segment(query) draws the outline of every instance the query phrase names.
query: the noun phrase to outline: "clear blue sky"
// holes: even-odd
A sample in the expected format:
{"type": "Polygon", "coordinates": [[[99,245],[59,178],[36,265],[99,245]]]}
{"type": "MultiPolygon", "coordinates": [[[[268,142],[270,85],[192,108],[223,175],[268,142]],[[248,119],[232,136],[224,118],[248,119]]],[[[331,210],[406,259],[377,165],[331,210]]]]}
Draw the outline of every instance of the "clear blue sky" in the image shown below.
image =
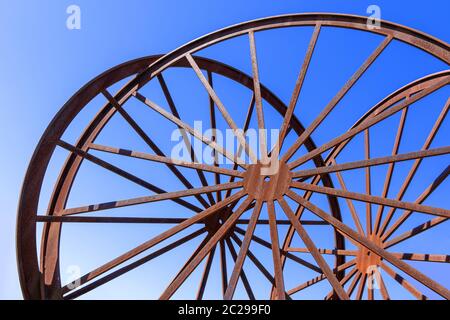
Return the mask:
{"type": "MultiPolygon", "coordinates": [[[[382,18],[417,29],[449,42],[450,32],[448,25],[449,0],[413,1],[322,1],[267,1],[263,0],[239,1],[234,0],[222,1],[149,1],[137,0],[123,1],[75,0],[11,1],[1,0],[0,5],[0,88],[1,92],[0,117],[1,155],[0,164],[0,259],[2,266],[0,276],[0,299],[21,299],[21,294],[16,270],[15,249],[15,225],[17,202],[22,180],[30,158],[39,138],[54,115],[76,90],[101,72],[124,61],[143,56],[168,52],[190,40],[223,27],[248,20],[279,14],[310,12],[331,12],[364,15],[369,4],[378,4],[381,9],[382,18]],[[71,4],[79,5],[82,13],[82,30],[70,31],[66,28],[66,8],[71,4]]],[[[399,68],[403,74],[398,79],[385,81],[394,89],[420,76],[444,69],[443,64],[428,56],[414,51],[420,59],[409,65],[407,57],[389,61],[388,65],[399,68]]],[[[331,76],[329,85],[330,95],[325,94],[313,103],[319,108],[339,88],[342,78],[331,76]]],[[[270,73],[266,70],[269,84],[282,99],[287,100],[292,86],[285,86],[279,82],[269,80],[270,73]]],[[[361,49],[355,50],[354,69],[371,52],[376,44],[375,40],[361,49]]],[[[237,62],[231,52],[226,56],[218,56],[228,63],[237,62]]],[[[375,100],[389,93],[375,88],[375,100]]],[[[269,61],[275,57],[261,52],[261,59],[269,61]]],[[[285,65],[284,69],[293,78],[296,72],[285,65]]],[[[272,38],[261,38],[260,42],[268,44],[272,38]]],[[[435,99],[442,102],[446,98],[445,94],[435,99]]],[[[134,239],[139,243],[144,237],[134,239]]],[[[335,73],[339,74],[339,68],[334,68],[335,73]]],[[[365,98],[364,92],[357,97],[365,98]]]]}

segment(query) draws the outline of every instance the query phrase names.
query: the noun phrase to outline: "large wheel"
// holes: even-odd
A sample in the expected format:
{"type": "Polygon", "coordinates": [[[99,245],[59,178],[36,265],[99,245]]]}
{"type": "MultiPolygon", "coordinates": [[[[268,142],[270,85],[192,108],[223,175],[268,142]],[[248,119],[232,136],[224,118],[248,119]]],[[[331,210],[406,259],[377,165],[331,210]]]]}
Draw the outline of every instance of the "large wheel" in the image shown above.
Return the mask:
{"type": "MultiPolygon", "coordinates": [[[[440,130],[449,106],[447,102],[420,149],[399,153],[401,139],[416,139],[403,133],[407,110],[431,94],[445,89],[450,79],[447,71],[420,80],[399,90],[375,106],[349,130],[330,138],[317,148],[311,135],[332,117],[334,109],[358,80],[392,41],[398,40],[421,49],[448,64],[450,60],[449,45],[416,31],[383,21],[380,28],[368,30],[365,17],[327,14],[307,14],[272,17],[236,25],[198,39],[164,56],[146,58],[121,65],[98,77],[78,92],[55,117],[39,143],[26,175],[19,206],[18,225],[18,258],[21,283],[25,298],[40,299],[78,298],[167,253],[191,251],[185,264],[181,264],[158,296],[162,299],[173,298],[203,262],[204,270],[195,293],[189,291],[180,297],[202,298],[215,261],[221,260],[218,266],[222,291],[218,296],[227,299],[238,297],[282,299],[300,297],[304,289],[326,282],[331,291],[325,298],[349,299],[358,287],[356,298],[374,299],[373,279],[377,280],[382,298],[390,298],[386,277],[380,273],[381,269],[417,298],[427,297],[405,278],[410,278],[439,297],[450,298],[445,280],[431,279],[425,272],[404,260],[426,261],[430,263],[449,262],[447,255],[392,252],[388,248],[444,222],[450,215],[443,200],[434,205],[421,204],[447,178],[449,147],[429,147],[440,130]],[[306,128],[302,127],[294,111],[320,31],[328,27],[339,27],[371,32],[384,36],[379,45],[335,96],[306,128]],[[158,226],[154,235],[144,242],[76,278],[74,284],[61,282],[61,260],[64,255],[61,240],[67,225],[73,224],[142,223],[158,226]],[[270,91],[260,84],[255,35],[271,28],[314,27],[292,96],[287,106],[270,91]],[[150,195],[78,206],[67,206],[81,168],[88,161],[154,193],[150,195]],[[191,158],[182,162],[167,156],[167,150],[157,144],[130,113],[130,101],[139,103],[178,128],[186,130],[182,136],[184,143],[192,136],[206,145],[214,159],[212,164],[199,163],[191,144],[186,145],[191,158]],[[209,106],[182,111],[177,107],[162,73],[181,68],[192,68],[209,97],[209,106]],[[218,62],[191,56],[196,52],[238,36],[248,36],[253,77],[218,62]],[[102,158],[106,154],[135,159],[166,167],[184,188],[171,192],[102,158]],[[243,131],[239,130],[236,114],[232,116],[212,80],[217,73],[251,92],[250,104],[241,120],[243,131]],[[153,152],[139,152],[125,146],[109,146],[97,141],[117,113],[153,152]],[[443,173],[416,199],[406,202],[403,198],[423,159],[431,157],[444,163],[443,173]],[[37,214],[41,187],[57,145],[70,153],[55,183],[46,214],[37,214]],[[220,127],[217,113],[222,115],[222,128],[231,127],[239,146],[230,152],[214,139],[200,133],[180,117],[184,111],[192,121],[207,118],[213,130],[220,127]],[[73,144],[63,141],[63,136],[81,110],[99,94],[108,101],[73,144]],[[389,120],[401,113],[392,154],[373,158],[371,145],[386,138],[369,133],[376,126],[393,127],[389,120]],[[278,124],[280,134],[273,148],[268,148],[265,135],[258,136],[258,149],[254,151],[243,134],[250,129],[272,129],[276,126],[263,107],[264,100],[282,116],[278,124]],[[110,214],[124,208],[154,205],[160,210],[178,208],[195,214],[174,217],[167,213],[154,217],[133,217],[110,214]],[[394,168],[413,160],[413,166],[394,198],[388,197],[394,168]],[[438,216],[404,234],[392,237],[413,213],[438,216]],[[387,167],[384,186],[381,195],[373,195],[372,167],[387,167]],[[351,172],[363,168],[365,188],[362,192],[348,184],[342,171],[351,172]],[[249,260],[269,285],[257,289],[262,296],[255,295],[251,274],[243,270],[249,260]],[[168,107],[164,108],[150,96],[154,82],[159,84],[168,107]],[[292,274],[293,263],[297,274],[315,273],[315,277],[298,286],[292,274]],[[138,74],[114,94],[110,93],[112,86],[133,74],[138,74]],[[354,141],[362,136],[365,159],[358,158],[354,141]],[[269,255],[269,259],[258,259],[258,248],[249,248],[252,243],[260,245],[269,255]],[[203,239],[196,247],[183,249],[185,245],[202,235],[203,239]],[[36,238],[39,234],[42,239],[39,247],[41,254],[38,262],[36,238]],[[341,216],[339,203],[348,207],[347,216],[341,216]],[[240,164],[237,157],[242,152],[249,161],[240,164]],[[366,203],[363,212],[355,205],[355,201],[366,203]],[[231,164],[218,163],[218,156],[229,160],[231,164]],[[254,231],[257,227],[268,226],[259,235],[254,231]],[[397,209],[404,210],[398,219],[394,219],[397,209]],[[91,214],[98,211],[108,212],[106,216],[91,214]],[[159,228],[165,224],[172,224],[173,228],[159,228]],[[194,187],[193,178],[202,184],[194,187]],[[188,175],[181,167],[192,169],[188,175]],[[340,161],[342,154],[348,154],[344,161],[340,161]],[[364,295],[367,279],[371,280],[364,295]]],[[[161,135],[165,127],[154,125],[152,135],[161,135]]],[[[92,181],[99,179],[91,174],[92,181]]],[[[159,279],[157,274],[148,277],[159,279]]]]}

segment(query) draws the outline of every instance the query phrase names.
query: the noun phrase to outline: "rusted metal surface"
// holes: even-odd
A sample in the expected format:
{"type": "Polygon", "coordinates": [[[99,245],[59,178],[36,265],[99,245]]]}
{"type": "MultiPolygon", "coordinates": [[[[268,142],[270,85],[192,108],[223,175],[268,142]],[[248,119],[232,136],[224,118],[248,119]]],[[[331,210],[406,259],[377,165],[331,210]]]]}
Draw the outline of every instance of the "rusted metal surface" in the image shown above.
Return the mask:
{"type": "MultiPolygon", "coordinates": [[[[450,153],[450,147],[429,148],[449,110],[450,98],[444,106],[421,150],[405,153],[398,153],[408,110],[411,104],[450,84],[450,71],[444,71],[417,80],[394,92],[372,108],[347,131],[320,146],[315,145],[310,137],[394,39],[420,49],[449,64],[450,52],[448,44],[417,31],[382,20],[380,28],[367,30],[367,17],[331,14],[298,14],[272,17],[248,22],[223,29],[195,40],[163,56],[152,56],[132,61],[111,69],[90,82],[71,98],[53,119],[37,146],[25,178],[19,205],[17,232],[17,252],[19,272],[24,297],[28,299],[71,299],[76,298],[203,234],[204,239],[161,294],[160,299],[170,299],[202,261],[206,261],[195,298],[203,298],[214,259],[220,259],[223,299],[232,299],[240,279],[250,299],[255,299],[249,276],[243,269],[247,257],[272,285],[271,299],[284,299],[324,280],[328,281],[332,289],[324,299],[363,299],[367,280],[377,275],[371,266],[380,267],[417,299],[428,298],[387,265],[386,261],[444,298],[450,299],[450,292],[446,287],[414,268],[405,261],[423,261],[437,263],[449,263],[449,255],[435,253],[431,254],[387,252],[390,247],[444,222],[450,217],[448,209],[421,204],[448,176],[449,166],[413,203],[402,199],[424,158],[443,156],[450,153]],[[379,34],[385,36],[379,45],[311,123],[307,128],[303,127],[294,112],[320,32],[330,26],[346,28],[379,34]],[[59,269],[61,226],[65,223],[134,223],[175,224],[171,228],[80,277],[81,289],[61,284],[59,269]],[[266,30],[294,26],[310,26],[314,28],[291,98],[287,106],[260,82],[255,34],[266,30]],[[207,138],[183,121],[162,74],[167,68],[192,68],[208,96],[211,127],[216,130],[216,107],[232,130],[240,144],[237,154],[228,152],[213,138],[207,138]],[[128,99],[135,99],[202,142],[213,150],[215,160],[213,165],[198,163],[194,151],[183,135],[192,162],[170,159],[122,106],[128,99]],[[147,196],[71,208],[65,207],[80,166],[85,161],[91,162],[155,193],[147,196]],[[167,191],[91,154],[91,150],[165,164],[186,189],[175,191],[167,191]],[[192,55],[200,50],[240,35],[248,36],[252,76],[219,62],[192,55]],[[195,214],[190,218],[91,217],[77,215],[157,201],[174,201],[195,214]],[[251,91],[252,95],[242,132],[215,91],[213,78],[215,74],[226,77],[251,91]],[[96,143],[96,138],[117,112],[156,154],[116,148],[96,143]],[[260,158],[251,148],[244,137],[254,113],[258,129],[266,129],[262,99],[283,116],[278,144],[268,151],[265,136],[259,136],[260,158]],[[391,155],[371,158],[371,127],[397,113],[401,114],[391,155]],[[70,152],[55,184],[46,215],[38,215],[37,211],[41,186],[52,155],[57,145],[70,152]],[[62,141],[61,137],[78,113],[97,95],[103,95],[108,101],[81,134],[75,145],[62,141]],[[364,134],[365,160],[337,163],[337,157],[348,145],[351,140],[360,133],[364,134]],[[316,271],[319,275],[300,285],[291,282],[283,273],[286,261],[296,262],[298,266],[316,271]],[[415,160],[395,199],[388,198],[395,163],[415,160]],[[341,172],[358,168],[365,169],[365,193],[348,191],[341,172]],[[169,112],[138,91],[153,79],[157,79],[170,108],[169,112]],[[334,248],[319,249],[306,230],[305,225],[329,226],[324,235],[334,238],[334,248]],[[392,234],[408,219],[412,212],[439,216],[392,239],[392,234]],[[381,196],[372,195],[371,166],[389,165],[381,196]],[[205,227],[132,262],[133,258],[192,226],[203,223],[205,227]],[[298,137],[277,160],[278,171],[269,175],[262,173],[269,159],[276,159],[287,135],[292,129],[298,137]],[[249,248],[253,241],[271,252],[274,273],[270,273],[249,248]],[[341,217],[338,198],[345,199],[357,230],[352,230],[341,217]],[[189,168],[196,171],[202,185],[196,189],[178,168],[189,168]],[[327,195],[329,213],[313,204],[311,198],[316,193],[327,195]],[[362,228],[353,200],[365,202],[366,229],[362,228]],[[44,221],[39,266],[36,249],[36,224],[44,221]],[[257,225],[267,225],[270,231],[270,242],[253,234],[257,225]],[[114,95],[107,90],[110,86],[132,75],[136,76],[114,95]],[[216,160],[220,153],[235,163],[232,168],[221,167],[216,160]],[[296,232],[307,248],[291,248],[291,242],[296,232]],[[288,225],[288,230],[283,240],[278,237],[277,225],[288,225]],[[318,216],[318,221],[301,219],[305,209],[318,216]],[[237,161],[242,151],[252,160],[249,165],[237,161]],[[287,219],[276,218],[275,205],[280,205],[287,219]],[[214,173],[215,185],[208,185],[204,172],[214,173]],[[313,161],[315,169],[297,169],[309,160],[313,161]],[[336,258],[334,268],[321,255],[332,255],[336,258]],[[307,153],[291,160],[301,146],[306,147],[307,153]],[[404,210],[399,219],[390,224],[396,209],[404,210]],[[357,245],[357,250],[345,250],[345,240],[357,245]],[[311,254],[316,264],[303,260],[300,254],[311,254]],[[195,197],[204,208],[192,204],[186,197],[195,197]],[[268,211],[268,219],[259,218],[264,205],[268,211]],[[298,204],[296,209],[287,204],[287,197],[298,204]],[[332,175],[336,177],[340,188],[333,186],[332,175]],[[252,212],[249,219],[240,218],[247,211],[252,212]],[[372,204],[379,204],[377,212],[372,212],[372,204]],[[227,249],[234,260],[226,260],[227,249]],[[232,266],[232,273],[228,274],[227,264],[232,266]],[[330,151],[324,160],[321,154],[330,151]],[[346,262],[346,255],[355,258],[346,262]],[[240,247],[237,252],[232,241],[240,247]]],[[[389,289],[381,276],[380,281],[382,299],[390,299],[389,289]]],[[[375,299],[373,288],[367,285],[367,299],[375,299]]]]}

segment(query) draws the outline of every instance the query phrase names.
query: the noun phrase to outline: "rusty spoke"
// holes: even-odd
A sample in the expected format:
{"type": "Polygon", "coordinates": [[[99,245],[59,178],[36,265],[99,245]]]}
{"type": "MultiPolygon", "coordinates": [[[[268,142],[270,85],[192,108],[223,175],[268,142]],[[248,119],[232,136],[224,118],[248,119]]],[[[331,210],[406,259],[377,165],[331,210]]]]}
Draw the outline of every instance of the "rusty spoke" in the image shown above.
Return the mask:
{"type": "Polygon", "coordinates": [[[449,154],[450,152],[450,147],[442,147],[424,150],[391,156],[370,159],[326,166],[313,169],[303,170],[298,171],[294,172],[293,177],[308,177],[310,176],[336,172],[368,167],[404,161],[420,159],[427,157],[439,156],[449,154]]]}
{"type": "MultiPolygon", "coordinates": [[[[243,133],[247,132],[248,128],[249,127],[255,104],[255,96],[253,92],[249,105],[244,123],[243,128],[243,133]]],[[[237,157],[240,157],[242,152],[242,147],[240,144],[238,147],[237,153],[237,157]]],[[[229,197],[231,193],[231,190],[227,190],[225,197],[229,197]]],[[[232,175],[229,180],[229,182],[233,182],[235,179],[232,175]]],[[[237,169],[237,163],[233,164],[233,170],[237,169]]]]}
{"type": "Polygon", "coordinates": [[[362,275],[361,272],[358,271],[357,273],[350,284],[347,290],[347,294],[349,295],[350,299],[355,289],[359,282],[362,275]]]}
{"type": "MultiPolygon", "coordinates": [[[[218,241],[222,239],[225,235],[234,225],[236,220],[241,216],[245,209],[250,203],[252,200],[247,197],[243,203],[239,207],[235,213],[227,220],[224,223],[211,238],[208,242],[193,259],[189,264],[173,281],[166,289],[160,297],[161,300],[166,300],[170,298],[186,279],[189,275],[198,265],[217,243],[218,241]]],[[[242,195],[238,193],[239,196],[237,197],[232,196],[222,201],[221,204],[226,202],[230,203],[242,197],[242,195]]]]}
{"type": "Polygon", "coordinates": [[[356,300],[361,300],[363,296],[365,285],[366,285],[367,275],[366,273],[363,273],[361,276],[358,289],[356,296],[356,300]]]}
{"type": "MultiPolygon", "coordinates": [[[[216,142],[216,133],[217,129],[215,111],[215,107],[213,99],[209,96],[209,107],[210,119],[211,129],[213,130],[212,137],[212,141],[216,142]]],[[[218,158],[218,154],[215,149],[213,149],[214,163],[214,167],[219,167],[218,158]]],[[[208,81],[211,87],[213,88],[213,79],[212,72],[208,71],[207,75],[208,77],[208,81]]],[[[221,177],[219,173],[215,173],[214,178],[215,184],[220,184],[221,182],[221,177]]],[[[222,200],[222,196],[221,191],[217,191],[216,194],[216,201],[220,201],[222,200]]],[[[238,156],[239,158],[240,154],[238,151],[238,156]]],[[[233,170],[237,169],[237,165],[235,169],[233,170]]],[[[234,181],[229,181],[232,182],[234,181]]]]}
{"type": "MultiPolygon", "coordinates": [[[[436,135],[450,109],[450,97],[446,103],[433,126],[422,147],[422,151],[428,150],[436,135]]],[[[422,160],[420,157],[419,159],[415,160],[406,178],[397,194],[396,199],[401,200],[406,192],[410,184],[417,172],[422,160]]],[[[397,208],[391,208],[388,212],[384,220],[383,224],[378,233],[378,234],[382,235],[385,230],[390,222],[397,208]]]]}
{"type": "Polygon", "coordinates": [[[216,245],[209,254],[206,262],[199,287],[196,299],[200,301],[203,297],[206,286],[213,260],[216,248],[216,245]]]}
{"type": "Polygon", "coordinates": [[[318,216],[327,221],[347,237],[357,242],[375,254],[388,261],[407,274],[431,289],[446,299],[450,299],[450,291],[440,284],[431,279],[416,269],[405,263],[393,255],[366,238],[360,235],[356,232],[340,221],[326,213],[325,212],[308,201],[302,198],[290,190],[286,194],[293,200],[303,205],[309,210],[318,216]]]}
{"type": "MultiPolygon", "coordinates": [[[[368,235],[372,234],[372,209],[371,202],[367,201],[366,204],[366,234],[368,235]]],[[[371,175],[370,168],[368,165],[365,169],[365,191],[367,196],[370,197],[371,193],[371,175]]],[[[369,129],[364,130],[364,142],[365,158],[366,160],[370,159],[370,140],[369,129]]],[[[349,192],[347,191],[343,190],[345,191],[343,192],[349,192]]]]}
{"type": "MultiPolygon", "coordinates": [[[[167,194],[168,192],[140,178],[105,161],[88,153],[77,148],[65,142],[60,140],[58,143],[58,145],[71,152],[116,174],[141,186],[154,192],[158,194],[167,194]]],[[[184,200],[180,199],[173,199],[173,201],[195,212],[199,212],[203,210],[202,209],[184,200]]],[[[86,212],[90,212],[88,207],[86,207],[82,210],[88,210],[86,212]]],[[[109,204],[112,209],[114,207],[112,203],[109,204]]],[[[78,209],[82,208],[75,208],[74,211],[75,213],[78,209]]]]}
{"type": "Polygon", "coordinates": [[[181,120],[141,94],[137,92],[133,94],[137,99],[164,117],[190,133],[193,136],[205,144],[218,152],[227,158],[240,166],[244,168],[246,167],[242,160],[213,141],[194,129],[190,126],[182,121],[181,120]]]}
{"type": "MultiPolygon", "coordinates": [[[[319,273],[323,273],[321,269],[305,260],[302,259],[286,251],[281,251],[282,256],[288,258],[292,261],[296,262],[301,265],[319,273]]],[[[254,235],[253,234],[252,241],[253,241],[271,250],[272,248],[271,243],[265,240],[254,235]]],[[[239,227],[235,227],[236,232],[242,234],[240,235],[245,235],[245,231],[239,227]]]]}
{"type": "MultiPolygon", "coordinates": [[[[322,274],[309,280],[291,289],[287,292],[290,295],[305,289],[309,287],[326,279],[326,278],[325,274],[322,274]]],[[[348,268],[354,266],[356,263],[356,261],[357,260],[353,259],[341,265],[333,270],[335,272],[339,272],[348,269],[348,268]]]]}
{"type": "Polygon", "coordinates": [[[266,127],[265,126],[263,109],[262,102],[260,83],[259,76],[258,65],[254,32],[250,31],[248,34],[250,47],[251,59],[253,78],[256,109],[258,129],[258,135],[260,154],[261,160],[263,164],[268,162],[266,134],[265,131],[266,127]]]}
{"type": "Polygon", "coordinates": [[[166,192],[154,195],[133,198],[124,200],[120,200],[78,207],[65,209],[60,213],[63,215],[70,215],[104,210],[148,203],[166,200],[171,200],[175,201],[179,198],[191,196],[208,192],[212,192],[218,190],[225,190],[229,188],[233,189],[242,187],[242,182],[236,182],[232,183],[227,183],[220,185],[209,186],[172,192],[166,192]]]}
{"type": "Polygon", "coordinates": [[[239,171],[209,165],[196,162],[189,162],[178,159],[174,159],[146,153],[135,151],[96,144],[91,144],[90,149],[109,153],[122,155],[134,158],[152,161],[162,163],[175,165],[198,170],[205,171],[237,177],[243,178],[243,173],[239,171]]]}
{"type": "Polygon", "coordinates": [[[388,248],[406,240],[425,231],[429,230],[447,220],[449,219],[447,218],[441,217],[437,217],[435,218],[430,220],[422,224],[421,224],[414,228],[405,232],[394,238],[384,243],[385,248],[388,248]]]}
{"type": "Polygon", "coordinates": [[[323,121],[342,99],[348,92],[358,80],[392,40],[392,36],[387,36],[352,76],[334,97],[330,102],[321,112],[316,118],[309,126],[297,139],[289,149],[283,156],[283,160],[287,162],[304,143],[308,139],[312,133],[323,121]]]}
{"type": "MultiPolygon", "coordinates": [[[[322,254],[333,255],[356,256],[357,252],[358,251],[353,250],[333,249],[329,249],[317,248],[317,251],[322,254]]],[[[307,248],[301,248],[291,247],[286,249],[288,250],[286,251],[293,252],[306,253],[310,253],[309,249],[307,248]]]]}
{"type": "Polygon", "coordinates": [[[278,201],[286,215],[287,215],[300,237],[307,247],[314,259],[317,263],[323,272],[326,276],[328,281],[335,291],[339,298],[343,300],[347,300],[348,296],[337,278],[325,260],[319,252],[313,241],[309,236],[306,231],[300,223],[296,218],[294,213],[287,203],[282,197],[278,201]]]}
{"type": "Polygon", "coordinates": [[[139,254],[147,250],[187,228],[215,213],[234,201],[238,200],[246,195],[241,191],[226,199],[212,206],[198,214],[164,232],[132,249],[90,272],[77,279],[77,282],[81,285],[99,276],[134,257],[139,254]]]}
{"type": "MultiPolygon", "coordinates": [[[[352,218],[359,233],[363,235],[365,234],[361,223],[357,212],[351,199],[345,198],[347,204],[349,208],[352,218]]],[[[342,190],[347,191],[348,191],[342,176],[340,172],[336,172],[336,174],[337,178],[342,190]]]]}
{"type": "Polygon", "coordinates": [[[300,182],[292,182],[291,185],[294,188],[316,192],[324,194],[332,195],[344,198],[347,198],[365,202],[368,203],[381,204],[392,207],[414,211],[450,218],[450,210],[434,207],[422,205],[420,204],[390,199],[353,192],[346,191],[327,187],[322,187],[317,185],[313,185],[300,182]]]}
{"type": "MultiPolygon", "coordinates": [[[[175,278],[177,277],[186,270],[192,260],[197,256],[200,251],[208,242],[211,238],[211,233],[208,233],[206,236],[197,247],[182,267],[178,272],[175,278]]],[[[209,257],[214,250],[215,250],[215,247],[213,247],[208,255],[209,257]]],[[[189,275],[191,274],[193,270],[192,271],[187,274],[189,275]]],[[[199,292],[197,293],[200,293],[200,289],[199,292]]]]}
{"type": "Polygon", "coordinates": [[[272,252],[274,269],[275,279],[275,286],[277,294],[277,298],[280,300],[284,300],[285,296],[284,280],[281,259],[277,227],[275,210],[273,201],[269,201],[267,204],[270,228],[270,235],[272,246],[272,252]]]}
{"type": "Polygon", "coordinates": [[[419,300],[428,300],[428,297],[423,294],[405,279],[384,263],[380,263],[382,268],[386,273],[403,287],[415,297],[419,300]]]}
{"type": "MultiPolygon", "coordinates": [[[[250,300],[255,300],[255,296],[254,295],[253,290],[252,290],[246,274],[242,269],[241,272],[239,276],[241,279],[248,296],[250,300]]],[[[238,256],[233,245],[229,239],[227,237],[226,241],[233,259],[235,263],[236,264],[238,257],[238,256]]],[[[226,295],[225,293],[224,298],[226,295]]]]}
{"type": "MultiPolygon", "coordinates": [[[[401,114],[393,147],[391,155],[395,157],[398,153],[399,148],[401,139],[403,135],[403,131],[407,115],[408,108],[403,109],[401,114]]],[[[381,197],[386,198],[388,194],[393,173],[394,169],[395,161],[389,164],[386,174],[385,180],[381,197]]],[[[374,233],[378,232],[382,218],[384,207],[381,204],[378,208],[374,225],[374,233]]]]}
{"type": "MultiPolygon", "coordinates": [[[[354,267],[345,275],[343,279],[339,282],[343,288],[346,284],[347,284],[347,282],[351,280],[354,275],[358,272],[358,268],[354,267]]],[[[328,300],[332,298],[335,294],[332,290],[325,298],[325,300],[328,300]]],[[[350,297],[347,292],[347,294],[349,299],[350,299],[350,297]]]]}
{"type": "Polygon", "coordinates": [[[381,274],[377,268],[378,275],[379,273],[380,288],[381,294],[383,299],[386,300],[390,300],[390,296],[388,292],[387,288],[382,275],[381,274]]]}
{"type": "Polygon", "coordinates": [[[394,114],[403,109],[427,96],[446,85],[450,82],[450,76],[445,76],[443,79],[416,94],[412,97],[408,98],[371,118],[370,118],[349,130],[345,133],[335,138],[310,152],[289,163],[289,167],[293,169],[314,158],[322,153],[351,138],[359,133],[394,114]]]}
{"type": "MultiPolygon", "coordinates": [[[[161,89],[162,89],[167,102],[173,115],[181,120],[181,118],[177,109],[174,102],[164,78],[162,74],[158,74],[157,78],[159,82],[161,89]]],[[[193,162],[198,162],[196,157],[195,152],[187,136],[186,132],[179,126],[180,132],[183,138],[185,144],[188,150],[190,150],[191,160],[193,162]]],[[[205,175],[201,169],[197,169],[196,171],[199,178],[203,186],[207,186],[208,184],[205,175]]],[[[211,205],[215,203],[215,201],[210,192],[206,194],[211,205]]]]}
{"type": "Polygon", "coordinates": [[[231,300],[233,297],[239,277],[241,273],[250,244],[256,225],[258,219],[262,208],[262,201],[257,201],[244,236],[244,239],[239,251],[229,282],[224,298],[226,300],[231,300]]]}
{"type": "MultiPolygon", "coordinates": [[[[431,193],[445,180],[450,173],[450,164],[426,189],[414,202],[419,204],[426,200],[431,193]]],[[[412,211],[408,210],[403,212],[403,213],[391,227],[382,234],[384,235],[380,238],[384,241],[388,239],[407,219],[412,213],[412,211]]],[[[381,230],[385,230],[387,226],[383,226],[381,230]]]]}
{"type": "MultiPolygon", "coordinates": [[[[135,131],[143,140],[157,155],[165,157],[165,155],[163,152],[156,144],[145,132],[137,123],[125,110],[113,96],[105,89],[102,92],[102,93],[110,103],[121,115],[135,131]]],[[[193,188],[193,186],[175,166],[167,163],[167,166],[172,173],[182,182],[185,187],[189,188],[193,188]]],[[[210,205],[199,195],[195,196],[199,202],[206,208],[210,205]]]]}
{"type": "MultiPolygon", "coordinates": [[[[274,287],[275,285],[275,279],[270,273],[264,266],[262,262],[254,255],[250,249],[248,251],[248,257],[258,269],[267,279],[274,287]]],[[[239,238],[235,233],[231,233],[231,238],[239,247],[242,245],[242,241],[239,238]]],[[[284,293],[287,298],[289,298],[288,292],[287,294],[286,292],[284,293]]]]}
{"type": "MultiPolygon", "coordinates": [[[[211,86],[192,56],[190,54],[186,54],[186,58],[197,75],[201,82],[208,92],[210,96],[214,101],[217,107],[222,114],[225,120],[229,126],[232,130],[238,141],[249,157],[253,163],[257,163],[257,158],[246,142],[245,138],[241,129],[238,128],[232,118],[219,98],[211,86]]],[[[216,151],[220,152],[219,150],[216,151]]]]}
{"type": "Polygon", "coordinates": [[[103,277],[91,282],[86,285],[75,291],[69,292],[70,290],[67,286],[63,287],[63,292],[68,294],[63,299],[74,299],[93,290],[98,287],[120,276],[165,253],[170,251],[187,242],[197,237],[206,232],[206,228],[202,228],[198,230],[178,240],[177,240],[150,254],[131,263],[112,272],[103,277]]]}
{"type": "Polygon", "coordinates": [[[219,243],[220,253],[220,261],[221,273],[222,293],[222,297],[225,293],[226,289],[228,282],[227,277],[228,279],[226,252],[225,244],[223,239],[221,239],[219,243]]]}
{"type": "Polygon", "coordinates": [[[315,27],[308,46],[307,51],[305,55],[304,60],[297,78],[293,92],[289,103],[288,108],[284,116],[282,124],[280,129],[279,142],[279,146],[277,145],[278,149],[281,150],[283,143],[288,131],[293,113],[298,101],[299,96],[303,85],[304,81],[314,50],[320,31],[321,25],[320,23],[316,23],[315,27]]]}

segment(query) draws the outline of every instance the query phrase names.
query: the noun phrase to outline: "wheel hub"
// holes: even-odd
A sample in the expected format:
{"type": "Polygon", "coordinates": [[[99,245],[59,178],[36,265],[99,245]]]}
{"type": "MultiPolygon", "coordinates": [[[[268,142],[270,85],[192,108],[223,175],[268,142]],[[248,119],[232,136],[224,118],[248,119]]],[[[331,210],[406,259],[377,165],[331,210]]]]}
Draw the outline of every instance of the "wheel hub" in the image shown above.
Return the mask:
{"type": "Polygon", "coordinates": [[[271,161],[269,166],[259,163],[249,166],[244,176],[244,188],[249,196],[257,200],[268,201],[273,201],[282,197],[288,189],[292,179],[292,173],[286,163],[279,160],[271,161]]]}

